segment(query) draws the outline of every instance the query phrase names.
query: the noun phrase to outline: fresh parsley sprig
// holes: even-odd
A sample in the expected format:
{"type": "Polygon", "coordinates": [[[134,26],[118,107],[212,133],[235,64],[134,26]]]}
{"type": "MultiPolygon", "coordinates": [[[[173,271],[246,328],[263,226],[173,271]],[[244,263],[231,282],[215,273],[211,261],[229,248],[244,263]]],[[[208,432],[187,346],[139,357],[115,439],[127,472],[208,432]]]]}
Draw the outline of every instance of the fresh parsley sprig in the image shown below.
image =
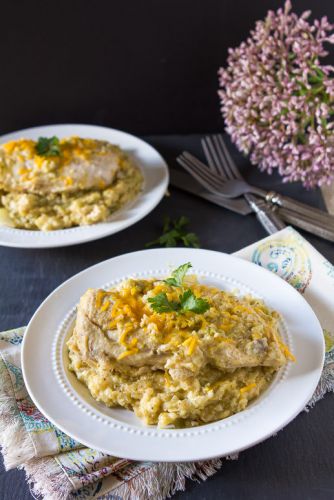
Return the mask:
{"type": "Polygon", "coordinates": [[[178,219],[172,221],[170,217],[165,217],[163,227],[163,234],[159,237],[151,242],[147,243],[146,247],[156,246],[158,245],[168,247],[175,247],[179,245],[177,244],[182,244],[187,247],[193,247],[198,248],[200,245],[199,240],[196,234],[192,232],[187,232],[186,227],[189,223],[188,217],[182,216],[178,219]]]}
{"type": "Polygon", "coordinates": [[[210,306],[207,300],[200,298],[195,296],[191,289],[188,289],[179,297],[181,309],[182,312],[186,311],[190,311],[198,314],[202,314],[208,310],[210,306]]]}
{"type": "Polygon", "coordinates": [[[170,286],[173,286],[182,289],[182,293],[178,296],[178,301],[170,301],[165,292],[161,292],[155,296],[148,299],[148,301],[154,311],[159,313],[174,312],[183,313],[190,311],[198,314],[202,314],[208,310],[210,306],[208,301],[199,297],[196,297],[192,290],[190,289],[183,290],[183,284],[186,273],[192,266],[190,262],[188,262],[180,266],[172,272],[171,277],[163,281],[170,286]]]}
{"type": "Polygon", "coordinates": [[[59,156],[60,154],[60,144],[59,139],[55,136],[49,138],[45,137],[39,137],[35,148],[38,155],[41,156],[49,157],[54,156],[59,156]]]}
{"type": "Polygon", "coordinates": [[[171,277],[164,280],[163,281],[167,284],[171,286],[180,287],[182,287],[185,276],[188,271],[192,266],[193,265],[189,262],[180,266],[172,272],[171,277]]]}
{"type": "Polygon", "coordinates": [[[148,299],[148,301],[151,305],[152,309],[156,312],[160,313],[178,311],[180,310],[180,305],[178,302],[170,301],[169,300],[165,292],[161,292],[155,296],[148,299]]]}
{"type": "Polygon", "coordinates": [[[169,300],[165,292],[161,292],[155,296],[148,299],[148,301],[151,305],[152,309],[156,312],[160,313],[173,312],[183,313],[189,311],[193,312],[197,314],[202,314],[208,310],[210,306],[208,302],[204,299],[196,297],[192,291],[189,289],[179,296],[179,301],[169,301],[169,300]]]}

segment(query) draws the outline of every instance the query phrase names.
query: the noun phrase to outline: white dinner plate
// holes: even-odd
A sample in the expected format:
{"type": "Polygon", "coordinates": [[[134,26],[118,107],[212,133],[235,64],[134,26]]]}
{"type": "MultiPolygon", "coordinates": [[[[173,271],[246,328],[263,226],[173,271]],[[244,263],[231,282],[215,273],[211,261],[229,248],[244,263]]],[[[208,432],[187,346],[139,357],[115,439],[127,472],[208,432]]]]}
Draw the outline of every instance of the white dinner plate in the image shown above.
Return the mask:
{"type": "Polygon", "coordinates": [[[69,279],[54,291],[42,304],[31,319],[24,337],[22,352],[23,375],[28,390],[35,404],[46,417],[64,432],[85,445],[119,457],[140,460],[165,461],[193,461],[228,455],[249,447],[272,435],[292,420],[304,407],[313,394],[321,374],[324,358],[324,341],[321,327],[312,309],[297,291],[276,275],[256,265],[226,254],[206,250],[173,248],[148,250],[122,255],[93,266],[69,279]],[[65,343],[71,332],[75,318],[75,309],[81,295],[90,287],[109,287],[128,277],[148,277],[168,275],[171,269],[189,261],[193,264],[193,271],[199,276],[201,282],[229,290],[239,290],[240,294],[250,293],[265,300],[266,304],[279,312],[282,316],[281,333],[297,360],[281,369],[268,389],[245,410],[230,417],[207,425],[182,429],[158,429],[154,426],[145,426],[130,410],[109,408],[93,399],[84,385],[67,369],[68,357],[65,343]]]}
{"type": "Polygon", "coordinates": [[[31,248],[46,248],[66,246],[92,241],[118,232],[132,225],[143,218],[155,208],[166,192],[169,178],[167,165],[159,153],[150,145],[137,137],[115,129],[97,126],[72,124],[54,125],[31,128],[0,136],[0,144],[20,138],[37,139],[42,136],[50,137],[55,135],[60,138],[74,135],[82,137],[104,140],[119,146],[131,155],[143,173],[144,179],[144,188],[137,198],[114,213],[106,222],[60,230],[50,231],[36,231],[12,228],[0,225],[0,245],[12,247],[31,248]]]}

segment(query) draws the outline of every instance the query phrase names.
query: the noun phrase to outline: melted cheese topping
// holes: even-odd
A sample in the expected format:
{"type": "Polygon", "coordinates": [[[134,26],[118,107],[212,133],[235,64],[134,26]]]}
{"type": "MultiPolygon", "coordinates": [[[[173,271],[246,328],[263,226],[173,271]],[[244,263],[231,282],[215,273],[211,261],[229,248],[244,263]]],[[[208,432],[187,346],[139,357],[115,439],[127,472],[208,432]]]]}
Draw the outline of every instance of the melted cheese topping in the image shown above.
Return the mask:
{"type": "Polygon", "coordinates": [[[20,139],[0,145],[0,203],[6,210],[5,224],[27,229],[54,230],[105,221],[113,212],[135,197],[140,191],[142,184],[141,172],[128,155],[117,146],[100,140],[76,137],[61,138],[58,145],[59,155],[43,156],[38,154],[36,141],[28,139],[20,139]]]}
{"type": "Polygon", "coordinates": [[[146,299],[153,297],[160,293],[165,293],[170,301],[177,301],[181,292],[179,288],[169,286],[163,282],[151,280],[142,281],[128,280],[118,289],[110,291],[99,290],[96,296],[96,307],[102,312],[110,310],[110,330],[119,329],[119,344],[124,347],[124,351],[118,359],[137,354],[143,346],[141,341],[135,350],[132,343],[135,338],[137,346],[138,340],[133,336],[140,327],[146,336],[161,345],[168,345],[176,348],[182,345],[187,356],[191,356],[201,341],[201,337],[211,325],[212,337],[215,343],[222,343],[234,345],[243,340],[238,331],[241,316],[247,317],[250,322],[259,325],[251,330],[251,340],[257,340],[263,338],[277,342],[287,359],[296,360],[288,348],[277,335],[277,313],[268,309],[263,303],[252,299],[251,306],[243,303],[235,295],[220,290],[195,283],[191,284],[190,288],[196,296],[203,296],[210,300],[210,310],[204,314],[168,312],[158,313],[153,310],[146,299]],[[219,297],[219,304],[211,298],[215,296],[219,297]],[[223,297],[224,303],[223,311],[220,302],[223,297]]]}
{"type": "Polygon", "coordinates": [[[137,416],[150,425],[182,427],[199,425],[224,418],[246,408],[249,403],[264,391],[279,368],[294,358],[280,338],[277,313],[271,310],[261,301],[253,297],[239,297],[235,294],[197,283],[194,278],[184,285],[194,294],[206,300],[210,306],[202,315],[190,311],[180,312],[173,311],[160,313],[153,310],[149,299],[160,293],[165,293],[170,301],[177,301],[185,289],[168,286],[164,281],[131,279],[110,290],[89,289],[81,298],[73,334],[68,343],[71,368],[80,380],[86,384],[93,397],[111,407],[119,406],[134,410],[137,416]]]}
{"type": "Polygon", "coordinates": [[[56,163],[58,167],[61,167],[68,164],[73,161],[73,158],[79,158],[83,160],[90,160],[93,154],[105,155],[108,151],[107,148],[103,147],[104,142],[86,138],[81,138],[73,135],[71,138],[63,138],[59,140],[60,155],[47,156],[39,155],[36,149],[37,142],[30,139],[20,139],[11,141],[1,146],[7,155],[15,155],[23,159],[32,161],[37,167],[41,168],[46,163],[56,163]]]}

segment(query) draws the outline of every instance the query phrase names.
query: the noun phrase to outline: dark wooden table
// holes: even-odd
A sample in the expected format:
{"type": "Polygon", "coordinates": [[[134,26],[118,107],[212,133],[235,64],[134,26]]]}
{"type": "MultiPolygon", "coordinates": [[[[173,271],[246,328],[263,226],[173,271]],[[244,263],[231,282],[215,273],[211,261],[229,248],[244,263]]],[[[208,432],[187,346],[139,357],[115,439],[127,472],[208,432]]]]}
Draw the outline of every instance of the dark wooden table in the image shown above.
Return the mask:
{"type": "MultiPolygon", "coordinates": [[[[143,249],[146,243],[160,234],[163,216],[168,215],[175,218],[185,214],[191,220],[190,228],[198,234],[203,248],[231,253],[267,235],[253,216],[242,217],[175,189],[171,189],[171,196],[165,198],[153,212],[134,226],[118,234],[91,243],[64,248],[44,250],[25,250],[0,247],[0,274],[1,278],[0,299],[1,330],[17,327],[26,324],[41,301],[57,286],[76,273],[96,263],[120,254],[143,249]]],[[[188,482],[186,492],[178,493],[175,498],[185,500],[232,500],[236,499],[275,500],[330,500],[334,498],[333,452],[334,448],[333,426],[334,400],[333,395],[328,395],[308,413],[303,412],[277,436],[241,453],[238,461],[226,461],[219,472],[202,484],[188,482]]],[[[270,187],[318,207],[324,207],[319,191],[307,192],[298,185],[283,186],[277,177],[261,174],[254,168],[250,168],[246,160],[236,154],[238,163],[248,177],[255,183],[264,187],[270,187]]],[[[175,164],[175,157],[183,148],[200,155],[199,136],[159,136],[147,138],[165,157],[170,164],[175,164]]],[[[5,472],[2,466],[0,473],[0,500],[26,500],[32,498],[26,484],[23,471],[14,470],[5,472]]],[[[302,233],[327,259],[334,261],[334,245],[306,233],[302,233]]]]}

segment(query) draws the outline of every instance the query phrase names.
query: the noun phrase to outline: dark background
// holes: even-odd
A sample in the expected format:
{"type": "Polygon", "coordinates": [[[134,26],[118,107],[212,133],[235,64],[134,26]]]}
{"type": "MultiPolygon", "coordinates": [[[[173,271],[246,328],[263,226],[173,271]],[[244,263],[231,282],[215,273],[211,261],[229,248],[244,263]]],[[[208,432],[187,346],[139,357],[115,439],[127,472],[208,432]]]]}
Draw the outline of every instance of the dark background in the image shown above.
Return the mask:
{"type": "MultiPolygon", "coordinates": [[[[104,125],[122,129],[140,135],[205,133],[218,131],[224,126],[219,111],[217,69],[225,63],[228,47],[237,45],[245,38],[257,19],[263,18],[269,8],[277,9],[283,1],[225,0],[55,0],[1,0],[0,8],[0,134],[32,126],[55,123],[83,123],[104,125]]],[[[37,306],[62,281],[88,266],[117,254],[140,249],[159,234],[162,218],[166,214],[177,217],[183,214],[191,218],[191,229],[198,233],[204,248],[232,252],[266,235],[254,217],[238,216],[173,189],[172,196],[165,199],[147,218],[117,235],[84,245],[45,251],[0,248],[0,316],[2,328],[20,326],[28,321],[37,306]]],[[[304,412],[276,437],[242,453],[238,462],[225,462],[221,471],[203,484],[187,482],[187,492],[178,494],[174,500],[330,500],[334,498],[333,452],[334,447],[333,426],[334,397],[328,396],[308,414],[304,412]]],[[[32,500],[22,472],[14,470],[6,473],[0,464],[0,500],[32,500]]],[[[184,147],[197,154],[199,138],[150,138],[171,165],[177,153],[184,147]]],[[[311,8],[315,17],[326,15],[334,22],[334,0],[294,0],[293,7],[298,13],[311,8]]],[[[333,245],[315,237],[308,238],[324,256],[333,261],[333,245]]],[[[296,186],[290,194],[306,201],[306,193],[296,186]]],[[[311,193],[307,201],[314,204],[319,195],[311,193]]]]}
{"type": "MultiPolygon", "coordinates": [[[[1,0],[0,29],[0,134],[35,125],[69,122],[105,125],[139,134],[188,133],[218,131],[223,125],[219,111],[217,69],[225,63],[228,47],[237,45],[245,38],[257,19],[264,17],[268,9],[277,9],[284,2],[273,0],[94,0],[1,0]]],[[[317,18],[326,15],[334,22],[334,0],[295,0],[292,7],[299,13],[309,8],[317,18]]]]}

